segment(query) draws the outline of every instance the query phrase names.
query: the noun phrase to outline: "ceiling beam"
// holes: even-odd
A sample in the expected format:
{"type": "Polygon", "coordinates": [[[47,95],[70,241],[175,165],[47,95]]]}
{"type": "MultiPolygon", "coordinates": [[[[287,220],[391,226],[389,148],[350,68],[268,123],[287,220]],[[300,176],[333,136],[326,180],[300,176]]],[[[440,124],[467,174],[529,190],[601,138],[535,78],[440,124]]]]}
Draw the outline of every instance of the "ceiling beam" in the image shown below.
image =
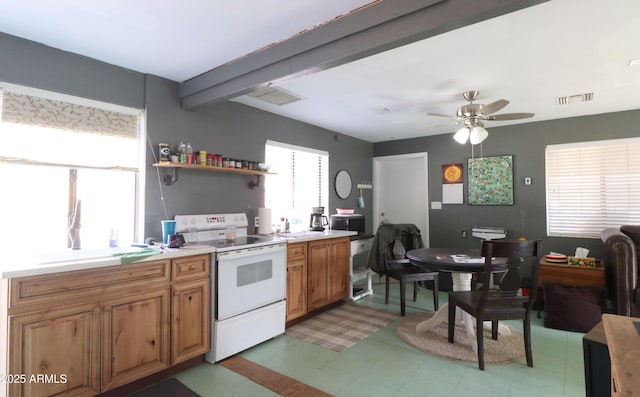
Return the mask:
{"type": "Polygon", "coordinates": [[[180,89],[180,101],[183,109],[192,109],[237,97],[262,87],[331,68],[488,19],[548,1],[542,0],[382,0],[335,19],[291,38],[264,48],[209,71],[182,83],[180,89]]]}

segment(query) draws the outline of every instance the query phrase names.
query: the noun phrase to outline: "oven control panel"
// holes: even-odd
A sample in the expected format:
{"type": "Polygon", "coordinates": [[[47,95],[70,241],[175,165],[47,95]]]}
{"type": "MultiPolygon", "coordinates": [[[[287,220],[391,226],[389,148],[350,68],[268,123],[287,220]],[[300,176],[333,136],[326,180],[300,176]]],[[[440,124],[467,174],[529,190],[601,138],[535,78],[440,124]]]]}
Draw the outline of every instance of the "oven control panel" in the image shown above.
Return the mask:
{"type": "Polygon", "coordinates": [[[195,229],[196,231],[219,229],[223,229],[229,226],[234,225],[239,228],[246,228],[248,225],[248,219],[245,213],[228,213],[224,214],[208,214],[186,215],[176,215],[174,219],[176,220],[176,232],[184,232],[195,229]]]}

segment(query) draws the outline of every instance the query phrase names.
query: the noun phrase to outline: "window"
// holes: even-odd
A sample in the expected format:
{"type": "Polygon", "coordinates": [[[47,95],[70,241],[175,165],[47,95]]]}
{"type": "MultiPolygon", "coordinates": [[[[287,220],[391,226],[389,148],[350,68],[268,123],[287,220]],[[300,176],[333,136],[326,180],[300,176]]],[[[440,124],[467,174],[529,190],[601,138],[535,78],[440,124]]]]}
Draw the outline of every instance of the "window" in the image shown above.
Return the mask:
{"type": "Polygon", "coordinates": [[[633,138],[558,145],[551,145],[546,148],[546,175],[547,235],[552,236],[599,238],[601,230],[607,227],[618,227],[625,224],[640,224],[640,163],[637,158],[640,151],[640,139],[633,138]]]}
{"type": "Polygon", "coordinates": [[[266,163],[271,165],[270,172],[278,174],[267,176],[265,184],[265,206],[272,209],[272,221],[278,225],[280,218],[288,218],[292,232],[306,230],[309,225],[309,219],[312,207],[326,206],[328,202],[328,161],[329,157],[327,152],[318,150],[271,141],[267,141],[265,148],[266,163]]]}
{"type": "Polygon", "coordinates": [[[4,221],[13,236],[11,243],[13,247],[32,253],[56,252],[71,247],[72,241],[69,232],[74,223],[80,229],[80,248],[96,248],[109,247],[111,239],[129,243],[142,237],[142,221],[143,179],[140,174],[144,164],[143,116],[142,111],[80,98],[7,84],[3,84],[0,93],[2,104],[0,108],[0,170],[5,186],[9,186],[2,199],[6,206],[3,212],[4,221]]]}

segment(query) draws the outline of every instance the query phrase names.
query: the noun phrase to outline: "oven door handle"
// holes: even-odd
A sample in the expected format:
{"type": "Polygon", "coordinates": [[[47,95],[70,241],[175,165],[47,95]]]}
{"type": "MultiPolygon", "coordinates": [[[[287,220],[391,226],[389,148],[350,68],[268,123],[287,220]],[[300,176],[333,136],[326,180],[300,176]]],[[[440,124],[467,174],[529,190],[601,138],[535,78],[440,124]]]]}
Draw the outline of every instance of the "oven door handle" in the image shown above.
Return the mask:
{"type": "Polygon", "coordinates": [[[221,252],[216,253],[217,260],[231,260],[229,259],[248,257],[252,256],[269,254],[281,252],[284,253],[286,252],[286,243],[278,243],[280,244],[275,244],[263,246],[244,248],[236,250],[221,252]]]}

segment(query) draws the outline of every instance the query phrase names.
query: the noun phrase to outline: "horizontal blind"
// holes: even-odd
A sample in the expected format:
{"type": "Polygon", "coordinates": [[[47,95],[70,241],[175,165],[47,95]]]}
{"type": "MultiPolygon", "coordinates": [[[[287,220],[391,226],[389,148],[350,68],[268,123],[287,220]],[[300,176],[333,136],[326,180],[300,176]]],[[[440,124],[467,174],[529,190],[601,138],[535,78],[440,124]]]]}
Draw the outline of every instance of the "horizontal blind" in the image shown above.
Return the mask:
{"type": "MultiPolygon", "coordinates": [[[[12,84],[0,91],[1,105],[0,110],[0,160],[11,162],[101,168],[116,168],[138,170],[139,147],[138,142],[141,110],[127,109],[123,111],[113,110],[114,105],[85,100],[87,104],[82,104],[83,99],[74,97],[70,100],[52,98],[45,92],[38,96],[39,90],[25,88],[12,91],[12,84]]],[[[65,95],[58,95],[62,98],[72,98],[65,95]]]]}
{"type": "Polygon", "coordinates": [[[329,159],[328,152],[312,148],[308,148],[269,140],[265,144],[265,161],[271,165],[270,171],[275,174],[267,176],[265,186],[265,205],[271,208],[275,219],[285,217],[290,219],[292,229],[307,229],[309,216],[313,207],[326,205],[328,201],[328,167],[329,159]]]}
{"type": "Polygon", "coordinates": [[[640,152],[640,139],[633,138],[548,146],[545,151],[546,171],[547,235],[552,236],[598,238],[602,229],[609,227],[618,227],[625,224],[640,224],[640,162],[637,157],[640,152]]]}

